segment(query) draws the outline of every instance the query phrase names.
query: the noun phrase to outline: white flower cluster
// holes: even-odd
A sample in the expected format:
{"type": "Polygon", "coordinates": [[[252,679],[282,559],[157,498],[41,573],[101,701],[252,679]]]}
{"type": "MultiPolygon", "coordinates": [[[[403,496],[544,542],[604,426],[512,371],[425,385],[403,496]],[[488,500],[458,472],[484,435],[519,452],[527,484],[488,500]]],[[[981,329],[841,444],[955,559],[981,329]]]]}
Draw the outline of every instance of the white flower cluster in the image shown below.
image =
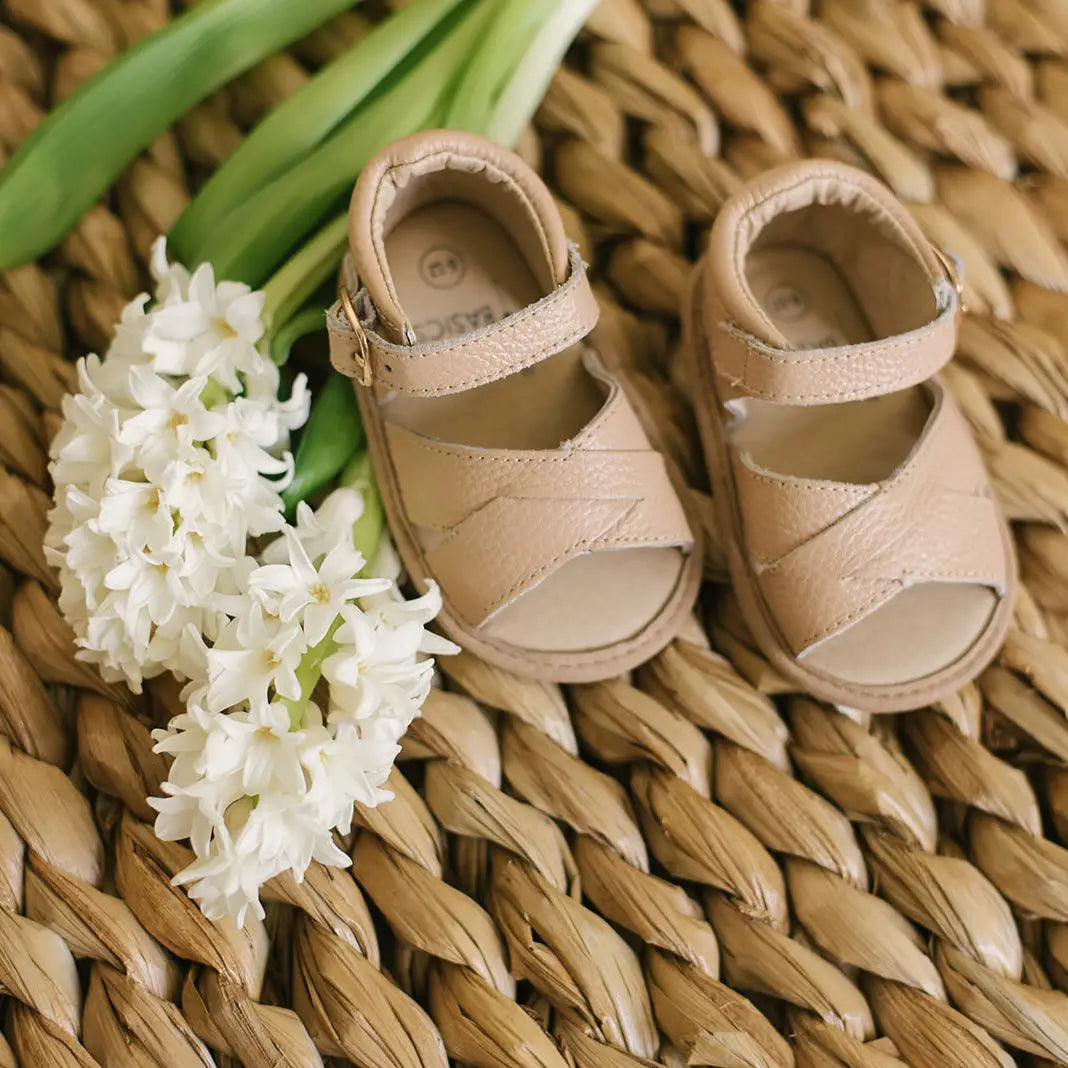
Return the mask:
{"type": "Polygon", "coordinates": [[[106,681],[125,681],[138,693],[143,680],[169,669],[183,679],[193,675],[186,635],[193,631],[213,642],[227,619],[229,600],[241,592],[254,562],[246,555],[248,539],[280,530],[283,520],[280,494],[291,476],[292,458],[285,451],[290,432],[306,421],[310,398],[302,375],[286,401],[278,400],[279,368],[261,351],[263,294],[231,281],[216,284],[210,264],[193,271],[167,262],[163,238],[153,249],[152,270],[158,286],[153,302],[146,293],[128,304],[104,360],[92,355],[78,364],[80,392],[64,399],[64,421],[51,449],[55,502],[46,539],[46,557],[60,571],[60,608],[75,632],[80,658],[96,663],[106,681]]]}
{"type": "Polygon", "coordinates": [[[349,862],[333,835],[349,831],[355,802],[372,806],[392,796],[383,789],[404,734],[428,693],[434,665],[424,654],[456,650],[424,628],[441,607],[438,590],[406,602],[397,590],[398,565],[387,542],[370,568],[354,544],[354,527],[365,505],[356,489],[338,489],[315,512],[301,503],[295,526],[285,524],[280,494],[292,476],[288,434],[306,420],[310,401],[303,378],[297,379],[289,401],[278,401],[279,371],[263,352],[263,295],[233,282],[216,283],[210,265],[190,272],[167,262],[162,238],[152,254],[157,291],[128,305],[104,360],[92,356],[79,366],[81,392],[64,400],[65,421],[52,446],[53,507],[45,550],[61,576],[61,609],[74,630],[81,658],[96,663],[108,681],[124,680],[138,693],[144,680],[169,670],[184,682],[185,711],[155,733],[156,749],[173,757],[164,797],[151,799],[161,839],[190,841],[197,859],[177,877],[212,920],[231,916],[241,925],[249,908],[262,917],[259,888],[285,870],[301,878],[312,860],[339,867],[349,862]],[[278,535],[256,554],[268,534],[278,535]]]}
{"type": "MultiPolygon", "coordinates": [[[[248,907],[262,915],[257,893],[263,882],[289,869],[300,877],[313,859],[334,867],[349,861],[333,840],[333,832],[349,832],[355,802],[372,806],[393,796],[383,787],[399,749],[399,741],[418,712],[432,684],[433,662],[419,654],[454,651],[454,647],[424,628],[441,607],[437,588],[418,600],[402,600],[392,574],[356,579],[366,562],[353,546],[353,524],[363,506],[359,492],[340,488],[315,513],[301,505],[296,528],[287,527],[247,578],[246,592],[210,647],[191,637],[203,666],[182,693],[187,710],[155,735],[158,750],[174,756],[164,798],[149,800],[157,812],[156,833],[165,840],[190,839],[198,859],[178,877],[212,920],[231,915],[241,923],[248,907]]],[[[387,546],[373,571],[381,572],[393,555],[387,546]]]]}

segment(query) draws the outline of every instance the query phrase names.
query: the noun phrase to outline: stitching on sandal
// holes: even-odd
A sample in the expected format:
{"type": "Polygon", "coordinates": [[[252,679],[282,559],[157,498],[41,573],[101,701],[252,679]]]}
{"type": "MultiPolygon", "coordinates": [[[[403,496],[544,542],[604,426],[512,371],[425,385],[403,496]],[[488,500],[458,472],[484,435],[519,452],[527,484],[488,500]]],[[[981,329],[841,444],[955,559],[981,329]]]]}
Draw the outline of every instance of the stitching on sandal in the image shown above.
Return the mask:
{"type": "MultiPolygon", "coordinates": [[[[736,554],[744,574],[742,590],[752,598],[773,649],[768,659],[793,681],[809,686],[816,680],[840,695],[866,700],[888,701],[930,695],[933,687],[949,690],[972,674],[975,664],[989,659],[1011,621],[1011,611],[1006,611],[1011,591],[1016,586],[1013,549],[1004,529],[999,529],[1006,583],[994,615],[971,649],[956,662],[932,676],[904,685],[860,687],[810,669],[788,651],[760,589],[758,577],[747,563],[742,547],[736,478],[722,434],[722,423],[717,414],[722,403],[714,383],[720,376],[711,357],[712,349],[705,320],[698,303],[704,264],[697,268],[690,293],[685,324],[688,351],[700,381],[715,405],[697,404],[697,417],[708,422],[712,441],[706,441],[705,452],[717,495],[721,500],[721,520],[729,554],[736,554]]],[[[843,703],[844,698],[836,696],[827,699],[843,703]]]]}
{"type": "MultiPolygon", "coordinates": [[[[666,644],[675,633],[700,585],[703,536],[700,524],[680,491],[682,487],[681,473],[662,455],[669,480],[680,501],[691,540],[689,547],[680,547],[683,563],[675,586],[660,612],[634,636],[601,649],[595,648],[569,653],[557,653],[525,649],[502,642],[484,634],[453,613],[450,602],[445,600],[441,617],[471,642],[491,650],[502,664],[516,671],[535,663],[542,669],[560,669],[587,675],[591,669],[600,669],[605,665],[623,665],[633,662],[634,650],[647,650],[650,657],[666,644]]],[[[419,576],[425,581],[431,577],[423,550],[416,540],[402,502],[384,422],[373,399],[362,397],[358,390],[357,395],[372,435],[376,438],[382,453],[385,477],[381,480],[387,512],[392,509],[396,516],[398,540],[418,563],[419,576]]],[[[638,414],[639,422],[646,433],[646,421],[638,414]]]]}
{"type": "MultiPolygon", "coordinates": [[[[409,168],[437,156],[452,157],[475,163],[483,170],[490,170],[509,187],[516,191],[538,234],[547,259],[551,259],[549,238],[543,220],[532,199],[519,181],[510,173],[489,159],[440,146],[429,146],[417,154],[389,165],[382,177],[404,168],[409,168]]],[[[384,240],[380,239],[375,229],[383,183],[381,180],[376,188],[370,215],[372,244],[380,262],[385,262],[385,251],[384,240]]],[[[387,290],[394,304],[400,309],[400,301],[392,276],[387,277],[383,274],[387,290]]],[[[398,332],[402,331],[404,324],[385,319],[389,326],[398,332]]],[[[375,306],[375,315],[381,315],[380,309],[375,306]]],[[[451,169],[446,166],[443,170],[451,169]]]]}

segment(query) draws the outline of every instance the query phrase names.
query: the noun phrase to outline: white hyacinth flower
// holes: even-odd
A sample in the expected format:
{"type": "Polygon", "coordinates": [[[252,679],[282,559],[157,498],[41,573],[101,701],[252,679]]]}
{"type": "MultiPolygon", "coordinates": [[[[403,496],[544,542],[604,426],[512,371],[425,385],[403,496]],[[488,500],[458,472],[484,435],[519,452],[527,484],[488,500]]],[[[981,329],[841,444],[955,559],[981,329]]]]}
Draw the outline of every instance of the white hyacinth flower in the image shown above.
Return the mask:
{"type": "MultiPolygon", "coordinates": [[[[348,536],[354,525],[364,513],[364,503],[362,495],[355,489],[343,487],[333,491],[315,511],[305,502],[300,502],[296,509],[295,532],[308,556],[313,560],[322,556],[332,547],[348,536]]],[[[264,550],[261,557],[264,563],[273,564],[285,563],[289,557],[287,539],[279,538],[270,543],[264,550]]],[[[398,573],[385,574],[375,570],[376,576],[388,578],[392,584],[398,579],[398,573]]]]}
{"type": "Polygon", "coordinates": [[[255,714],[264,711],[275,696],[296,701],[300,695],[300,686],[296,673],[309,644],[297,623],[285,623],[276,617],[266,617],[260,604],[249,601],[247,613],[229,622],[208,654],[208,687],[204,699],[209,711],[220,712],[238,705],[247,705],[255,714]]]}
{"type": "Polygon", "coordinates": [[[213,378],[231,393],[241,393],[240,373],[255,374],[259,369],[257,344],[264,337],[265,325],[262,318],[264,293],[251,291],[245,284],[225,281],[217,284],[211,264],[201,264],[188,278],[175,274],[164,274],[166,289],[144,335],[143,349],[153,357],[153,366],[160,373],[173,376],[213,378]]]}
{"type": "Polygon", "coordinates": [[[198,859],[179,877],[208,916],[262,914],[257,893],[263,882],[287,870],[300,878],[312,859],[335,866],[349,863],[331,836],[349,832],[355,803],[373,807],[393,796],[384,787],[399,749],[399,741],[418,713],[432,683],[433,663],[425,654],[455,652],[455,647],[425,629],[441,605],[436,586],[417,600],[405,601],[395,586],[395,557],[382,551],[370,570],[353,544],[353,521],[364,511],[361,496],[350,488],[333,492],[316,513],[306,506],[298,509],[298,523],[268,545],[244,582],[244,589],[227,602],[232,615],[211,645],[191,636],[203,656],[202,683],[191,683],[183,693],[189,711],[155,734],[157,750],[175,756],[164,797],[150,800],[159,813],[155,830],[162,839],[190,839],[198,859]],[[326,697],[326,717],[310,696],[313,690],[326,697]]]}
{"type": "Polygon", "coordinates": [[[324,734],[323,741],[306,749],[305,764],[308,775],[308,788],[305,798],[306,803],[317,811],[323,824],[345,834],[350,828],[353,801],[369,808],[391,799],[393,794],[382,787],[400,750],[396,741],[370,739],[353,724],[344,724],[324,734]]]}
{"type": "Polygon", "coordinates": [[[184,711],[155,733],[156,750],[172,760],[162,797],[151,799],[161,840],[188,840],[197,859],[176,877],[211,919],[264,916],[259,896],[263,883],[287,871],[300,880],[312,861],[337,867],[350,863],[334,837],[349,833],[355,804],[371,807],[392,798],[386,785],[405,732],[428,694],[435,670],[429,656],[456,648],[425,630],[442,603],[435,587],[409,602],[398,591],[399,566],[389,547],[380,548],[371,567],[354,544],[354,527],[364,514],[364,496],[352,487],[336,490],[315,511],[301,502],[294,527],[285,522],[281,494],[294,474],[288,436],[306,421],[311,400],[302,375],[285,400],[279,399],[280,373],[267,354],[263,295],[235,282],[217,282],[209,264],[192,271],[168,261],[162,238],[151,252],[155,294],[140,296],[126,307],[104,359],[91,355],[79,364],[79,393],[64,400],[64,420],[50,451],[55,497],[46,538],[46,558],[59,570],[61,611],[75,633],[79,657],[97,665],[104,679],[140,690],[144,680],[168,671],[182,681],[184,711]]]}
{"type": "Polygon", "coordinates": [[[308,645],[317,645],[325,636],[348,602],[356,598],[388,591],[393,583],[384,579],[358,579],[354,577],[363,569],[365,562],[361,554],[352,547],[350,534],[347,543],[343,540],[334,545],[324,556],[318,565],[313,564],[297,533],[290,527],[283,531],[288,552],[289,564],[272,564],[261,567],[250,577],[250,588],[267,608],[285,621],[300,620],[308,645]]]}
{"type": "Polygon", "coordinates": [[[60,571],[61,609],[75,632],[80,658],[97,664],[108,681],[123,679],[138,693],[143,680],[169,670],[186,679],[182,632],[190,624],[213,640],[236,592],[231,572],[248,573],[243,563],[248,541],[283,528],[281,493],[292,474],[292,457],[285,451],[290,433],[306,420],[311,399],[301,376],[287,401],[278,400],[279,371],[265,352],[262,294],[234,282],[216,283],[210,265],[191,273],[167,260],[163,239],[153,247],[152,270],[158,286],[153,297],[143,294],[127,305],[105,358],[90,356],[79,364],[79,393],[64,400],[64,422],[50,449],[56,501],[46,539],[46,558],[60,571]]]}

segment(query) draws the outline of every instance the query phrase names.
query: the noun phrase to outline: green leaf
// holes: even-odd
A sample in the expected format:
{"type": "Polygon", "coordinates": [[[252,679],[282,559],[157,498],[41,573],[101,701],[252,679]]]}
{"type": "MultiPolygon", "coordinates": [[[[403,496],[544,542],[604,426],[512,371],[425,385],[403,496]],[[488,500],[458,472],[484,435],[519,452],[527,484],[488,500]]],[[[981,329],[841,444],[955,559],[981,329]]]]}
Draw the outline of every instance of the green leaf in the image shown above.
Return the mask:
{"type": "Polygon", "coordinates": [[[494,106],[501,91],[519,64],[548,14],[558,5],[559,0],[504,0],[484,38],[483,44],[471,58],[461,77],[444,122],[445,128],[462,129],[484,133],[489,125],[494,106]]]}
{"type": "Polygon", "coordinates": [[[274,363],[281,366],[287,362],[291,351],[296,342],[306,336],[323,331],[325,315],[322,307],[307,307],[288,319],[283,326],[269,335],[268,346],[269,356],[274,363]]]}
{"type": "Polygon", "coordinates": [[[259,285],[310,232],[350,195],[353,183],[365,164],[381,149],[401,137],[439,123],[461,70],[479,41],[500,0],[478,0],[463,7],[463,13],[438,44],[398,80],[371,101],[318,148],[221,219],[197,251],[200,262],[212,262],[217,276],[259,285]]]}
{"type": "Polygon", "coordinates": [[[189,109],[225,83],[353,5],[350,0],[201,0],[158,32],[147,37],[106,66],[55,109],[24,142],[0,172],[0,271],[33,260],[57,244],[136,156],[189,109]]]}
{"type": "Polygon", "coordinates": [[[266,184],[296,164],[338,128],[383,82],[454,10],[472,0],[418,0],[380,23],[368,36],[322,70],[265,117],[201,189],[171,230],[170,241],[179,258],[190,263],[203,258],[200,251],[214,226],[266,184]]]}
{"type": "Polygon", "coordinates": [[[310,417],[303,431],[296,454],[294,477],[282,495],[287,515],[291,515],[297,504],[309,497],[335,478],[364,444],[365,438],[351,380],[333,371],[318,395],[310,417]]]}
{"type": "Polygon", "coordinates": [[[600,0],[556,0],[550,5],[551,10],[532,39],[521,62],[517,64],[497,101],[483,133],[491,139],[507,144],[514,144],[533,116],[566,52],[600,0]]]}
{"type": "Polygon", "coordinates": [[[348,214],[340,214],[333,219],[299,250],[264,286],[265,295],[264,314],[269,329],[275,324],[284,324],[308,298],[326,282],[336,276],[341,259],[348,242],[348,214]]]}

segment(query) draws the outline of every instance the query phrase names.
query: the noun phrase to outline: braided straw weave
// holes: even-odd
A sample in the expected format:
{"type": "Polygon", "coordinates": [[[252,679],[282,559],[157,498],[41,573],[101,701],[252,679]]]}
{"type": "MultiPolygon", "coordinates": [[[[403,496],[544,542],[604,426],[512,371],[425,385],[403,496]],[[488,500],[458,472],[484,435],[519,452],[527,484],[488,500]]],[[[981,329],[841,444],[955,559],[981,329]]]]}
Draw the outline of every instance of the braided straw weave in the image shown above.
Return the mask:
{"type": "MultiPolygon", "coordinates": [[[[255,69],[187,115],[145,153],[49,259],[0,278],[0,1068],[199,1066],[419,1068],[453,1064],[495,1068],[787,1068],[977,1068],[1068,1063],[1068,470],[1068,0],[747,0],[604,0],[552,87],[520,150],[545,173],[595,275],[604,333],[628,363],[694,486],[703,486],[676,348],[676,311],[693,257],[722,199],[760,169],[802,154],[833,156],[874,171],[906,202],[932,240],[964,259],[968,312],[949,379],[981,443],[1016,532],[1026,587],[1001,662],[950,702],[901,717],[851,718],[788,691],[753,647],[726,585],[706,496],[693,490],[710,532],[704,619],[632,678],[564,690],[515,678],[466,654],[449,660],[392,778],[394,802],[356,815],[350,872],[313,868],[302,884],[282,878],[267,887],[267,921],[243,929],[209,923],[169,879],[189,861],[184,847],[155,840],[146,799],[168,773],[148,731],[177,710],[176,688],[163,682],[138,703],[75,660],[41,548],[48,497],[45,450],[77,355],[103,346],[123,304],[142,287],[148,244],[175,220],[202,175],[225,159],[250,125],[369,27],[353,12],[255,69]]],[[[0,160],[78,83],[170,16],[167,0],[0,0],[0,160]]]]}

